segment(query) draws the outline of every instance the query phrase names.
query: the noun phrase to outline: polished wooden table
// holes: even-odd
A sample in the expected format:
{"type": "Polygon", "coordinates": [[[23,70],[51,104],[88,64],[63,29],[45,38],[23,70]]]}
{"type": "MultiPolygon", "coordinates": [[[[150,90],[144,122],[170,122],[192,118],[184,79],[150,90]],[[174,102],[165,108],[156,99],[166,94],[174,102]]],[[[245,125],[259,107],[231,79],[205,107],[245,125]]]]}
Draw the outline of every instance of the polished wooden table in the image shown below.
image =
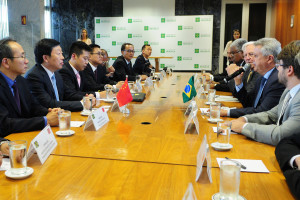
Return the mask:
{"type": "MultiPolygon", "coordinates": [[[[6,178],[3,172],[0,172],[0,188],[5,188],[5,199],[27,199],[35,199],[35,197],[58,199],[72,198],[81,199],[181,199],[190,181],[193,183],[198,199],[208,199],[219,190],[219,170],[216,158],[222,158],[227,157],[239,159],[253,159],[262,160],[271,173],[267,174],[251,173],[241,173],[241,181],[240,194],[249,199],[292,199],[275,157],[273,146],[252,141],[241,135],[231,135],[230,143],[234,146],[230,151],[221,152],[210,149],[212,161],[213,184],[210,184],[204,175],[198,183],[194,182],[196,169],[196,158],[203,136],[207,135],[209,145],[216,141],[216,133],[213,133],[212,127],[217,125],[207,123],[207,116],[203,115],[199,111],[197,116],[199,121],[200,129],[199,136],[193,128],[184,134],[184,121],[188,118],[184,114],[187,105],[182,102],[181,93],[191,74],[175,73],[156,84],[154,89],[148,90],[146,100],[141,103],[130,103],[128,107],[130,111],[130,116],[124,116],[119,112],[108,112],[110,122],[97,131],[83,131],[83,127],[71,129],[77,133],[71,137],[56,137],[58,145],[44,165],[42,166],[33,158],[28,165],[34,168],[35,172],[30,178],[16,181],[6,178]]],[[[13,140],[26,139],[29,143],[40,131],[12,134],[6,138],[13,140]]],[[[78,113],[72,113],[72,120],[83,121],[88,118],[78,113]]],[[[198,107],[207,107],[204,100],[196,99],[198,107]]],[[[232,106],[241,107],[240,103],[221,102],[226,106],[232,106]]],[[[52,128],[54,133],[58,130],[57,126],[52,128]]],[[[101,102],[100,106],[110,104],[101,102]]]]}

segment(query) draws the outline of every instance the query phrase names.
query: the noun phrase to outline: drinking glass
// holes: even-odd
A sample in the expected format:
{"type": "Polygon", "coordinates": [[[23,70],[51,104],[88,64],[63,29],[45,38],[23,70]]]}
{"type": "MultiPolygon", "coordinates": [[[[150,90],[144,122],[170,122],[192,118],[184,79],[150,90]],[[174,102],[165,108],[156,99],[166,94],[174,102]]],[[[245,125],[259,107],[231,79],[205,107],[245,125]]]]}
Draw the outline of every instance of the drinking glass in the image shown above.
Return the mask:
{"type": "Polygon", "coordinates": [[[10,141],[9,144],[9,153],[11,168],[11,173],[17,175],[21,175],[26,173],[27,167],[27,151],[26,153],[27,145],[27,141],[23,140],[16,140],[14,141],[10,141]]]}

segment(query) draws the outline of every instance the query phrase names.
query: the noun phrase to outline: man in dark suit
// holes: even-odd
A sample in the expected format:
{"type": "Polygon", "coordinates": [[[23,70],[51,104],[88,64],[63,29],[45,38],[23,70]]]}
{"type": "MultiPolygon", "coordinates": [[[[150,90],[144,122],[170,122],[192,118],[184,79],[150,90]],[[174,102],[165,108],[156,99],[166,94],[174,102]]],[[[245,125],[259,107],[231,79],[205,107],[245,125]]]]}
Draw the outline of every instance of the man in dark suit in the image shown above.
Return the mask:
{"type": "Polygon", "coordinates": [[[1,136],[4,137],[12,133],[40,130],[44,128],[48,123],[52,126],[58,125],[58,113],[59,109],[48,109],[40,105],[32,95],[25,79],[21,75],[26,72],[28,61],[26,58],[25,53],[21,45],[11,39],[4,39],[0,41],[0,59],[1,63],[0,68],[0,128],[1,136]]]}
{"type": "Polygon", "coordinates": [[[73,111],[81,111],[83,108],[81,101],[84,96],[64,86],[63,80],[61,76],[57,70],[61,69],[63,65],[63,59],[64,59],[62,50],[58,41],[51,39],[42,39],[36,44],[34,52],[35,54],[36,65],[26,73],[25,77],[26,77],[31,87],[32,94],[36,97],[40,104],[48,108],[57,107],[68,110],[73,111]]]}
{"type": "MultiPolygon", "coordinates": [[[[234,94],[239,100],[242,104],[244,108],[240,109],[232,109],[228,111],[221,110],[221,116],[228,116],[237,118],[244,115],[249,114],[261,112],[269,110],[278,104],[281,95],[285,88],[285,86],[278,82],[278,72],[275,66],[277,60],[277,56],[280,52],[281,48],[281,44],[275,39],[271,38],[264,38],[254,42],[254,51],[255,61],[254,70],[262,76],[256,81],[254,92],[248,92],[244,86],[242,81],[242,77],[239,76],[235,78],[236,89],[234,94]],[[268,49],[268,51],[265,50],[268,49]]],[[[253,47],[249,46],[247,50],[251,49],[253,47]]]]}
{"type": "MultiPolygon", "coordinates": [[[[77,41],[72,44],[70,48],[69,55],[69,61],[65,63],[63,67],[59,71],[59,72],[63,78],[64,84],[65,86],[83,96],[87,96],[86,95],[90,96],[94,98],[100,98],[100,92],[96,92],[92,90],[85,84],[86,82],[86,78],[83,72],[87,65],[91,49],[88,45],[83,42],[79,41],[77,41]]],[[[101,94],[105,96],[105,93],[101,94]]]]}
{"type": "MultiPolygon", "coordinates": [[[[275,65],[278,70],[278,81],[284,85],[285,85],[286,89],[280,97],[279,104],[270,110],[262,112],[246,115],[237,119],[232,121],[232,125],[231,129],[236,132],[244,135],[257,141],[273,145],[277,145],[280,140],[291,135],[299,132],[300,114],[300,41],[294,41],[284,47],[278,56],[279,64],[275,65]]],[[[272,56],[268,56],[263,50],[261,50],[262,46],[260,45],[255,47],[255,60],[256,68],[259,68],[261,63],[266,60],[271,61],[272,56]],[[261,51],[265,53],[260,55],[261,51]]],[[[262,44],[273,39],[269,38],[262,41],[259,40],[262,44]]],[[[271,51],[271,46],[265,47],[265,51],[271,51]]],[[[273,45],[280,42],[273,40],[273,45]]],[[[257,69],[255,70],[259,71],[262,69],[257,69]]]]}
{"type": "Polygon", "coordinates": [[[118,83],[110,79],[106,76],[106,67],[102,65],[103,61],[103,57],[100,46],[96,44],[93,44],[89,45],[91,48],[91,52],[89,58],[89,62],[87,66],[83,71],[85,78],[85,83],[86,87],[93,91],[104,90],[104,86],[106,85],[110,85],[110,86],[115,88],[119,88],[122,86],[123,82],[118,83]]]}
{"type": "MultiPolygon", "coordinates": [[[[119,56],[115,61],[113,64],[113,66],[115,69],[114,75],[113,77],[114,81],[118,81],[117,82],[121,81],[125,81],[126,77],[127,74],[128,78],[128,81],[135,81],[136,77],[136,75],[132,67],[131,59],[133,58],[134,54],[134,47],[132,44],[128,43],[124,43],[123,45],[122,43],[121,50],[122,56],[119,56]]],[[[142,75],[141,79],[144,80],[148,77],[146,75],[142,75]]]]}
{"type": "Polygon", "coordinates": [[[148,44],[142,46],[142,54],[138,56],[136,60],[134,66],[133,64],[133,69],[135,73],[141,75],[145,75],[150,76],[151,72],[151,70],[153,67],[150,62],[149,59],[150,55],[151,57],[152,50],[151,46],[148,44]]]}

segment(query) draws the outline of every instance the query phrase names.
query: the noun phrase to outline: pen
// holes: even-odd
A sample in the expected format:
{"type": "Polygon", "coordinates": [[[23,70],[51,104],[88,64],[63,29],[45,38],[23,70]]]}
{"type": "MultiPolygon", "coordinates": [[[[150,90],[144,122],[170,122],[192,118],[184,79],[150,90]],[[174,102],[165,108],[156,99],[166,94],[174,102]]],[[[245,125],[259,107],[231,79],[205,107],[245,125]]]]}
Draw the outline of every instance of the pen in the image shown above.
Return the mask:
{"type": "Polygon", "coordinates": [[[245,166],[239,162],[231,159],[227,157],[224,158],[226,159],[236,163],[240,164],[242,169],[246,169],[246,166],[245,166]]]}

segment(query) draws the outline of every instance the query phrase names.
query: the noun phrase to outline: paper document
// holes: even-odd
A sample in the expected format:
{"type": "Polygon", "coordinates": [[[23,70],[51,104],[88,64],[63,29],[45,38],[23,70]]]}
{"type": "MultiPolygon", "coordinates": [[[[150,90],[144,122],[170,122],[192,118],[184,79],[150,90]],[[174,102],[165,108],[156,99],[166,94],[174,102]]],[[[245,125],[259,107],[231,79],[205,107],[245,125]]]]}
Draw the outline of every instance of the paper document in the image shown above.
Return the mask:
{"type": "Polygon", "coordinates": [[[2,161],[2,165],[0,167],[0,171],[5,171],[11,168],[10,162],[9,158],[3,158],[2,161]]]}
{"type": "Polygon", "coordinates": [[[86,122],[84,121],[71,121],[71,122],[70,126],[73,127],[80,127],[86,122]]]}
{"type": "Polygon", "coordinates": [[[240,101],[236,98],[232,96],[227,96],[221,95],[217,97],[216,96],[215,101],[233,102],[238,102],[240,101]]]}
{"type": "MultiPolygon", "coordinates": [[[[245,169],[241,169],[241,172],[254,172],[265,173],[269,173],[269,171],[266,167],[262,161],[263,160],[257,160],[241,159],[231,159],[239,162],[247,168],[245,169]]],[[[220,167],[220,162],[223,160],[227,160],[224,158],[217,158],[217,161],[220,167]]]]}

